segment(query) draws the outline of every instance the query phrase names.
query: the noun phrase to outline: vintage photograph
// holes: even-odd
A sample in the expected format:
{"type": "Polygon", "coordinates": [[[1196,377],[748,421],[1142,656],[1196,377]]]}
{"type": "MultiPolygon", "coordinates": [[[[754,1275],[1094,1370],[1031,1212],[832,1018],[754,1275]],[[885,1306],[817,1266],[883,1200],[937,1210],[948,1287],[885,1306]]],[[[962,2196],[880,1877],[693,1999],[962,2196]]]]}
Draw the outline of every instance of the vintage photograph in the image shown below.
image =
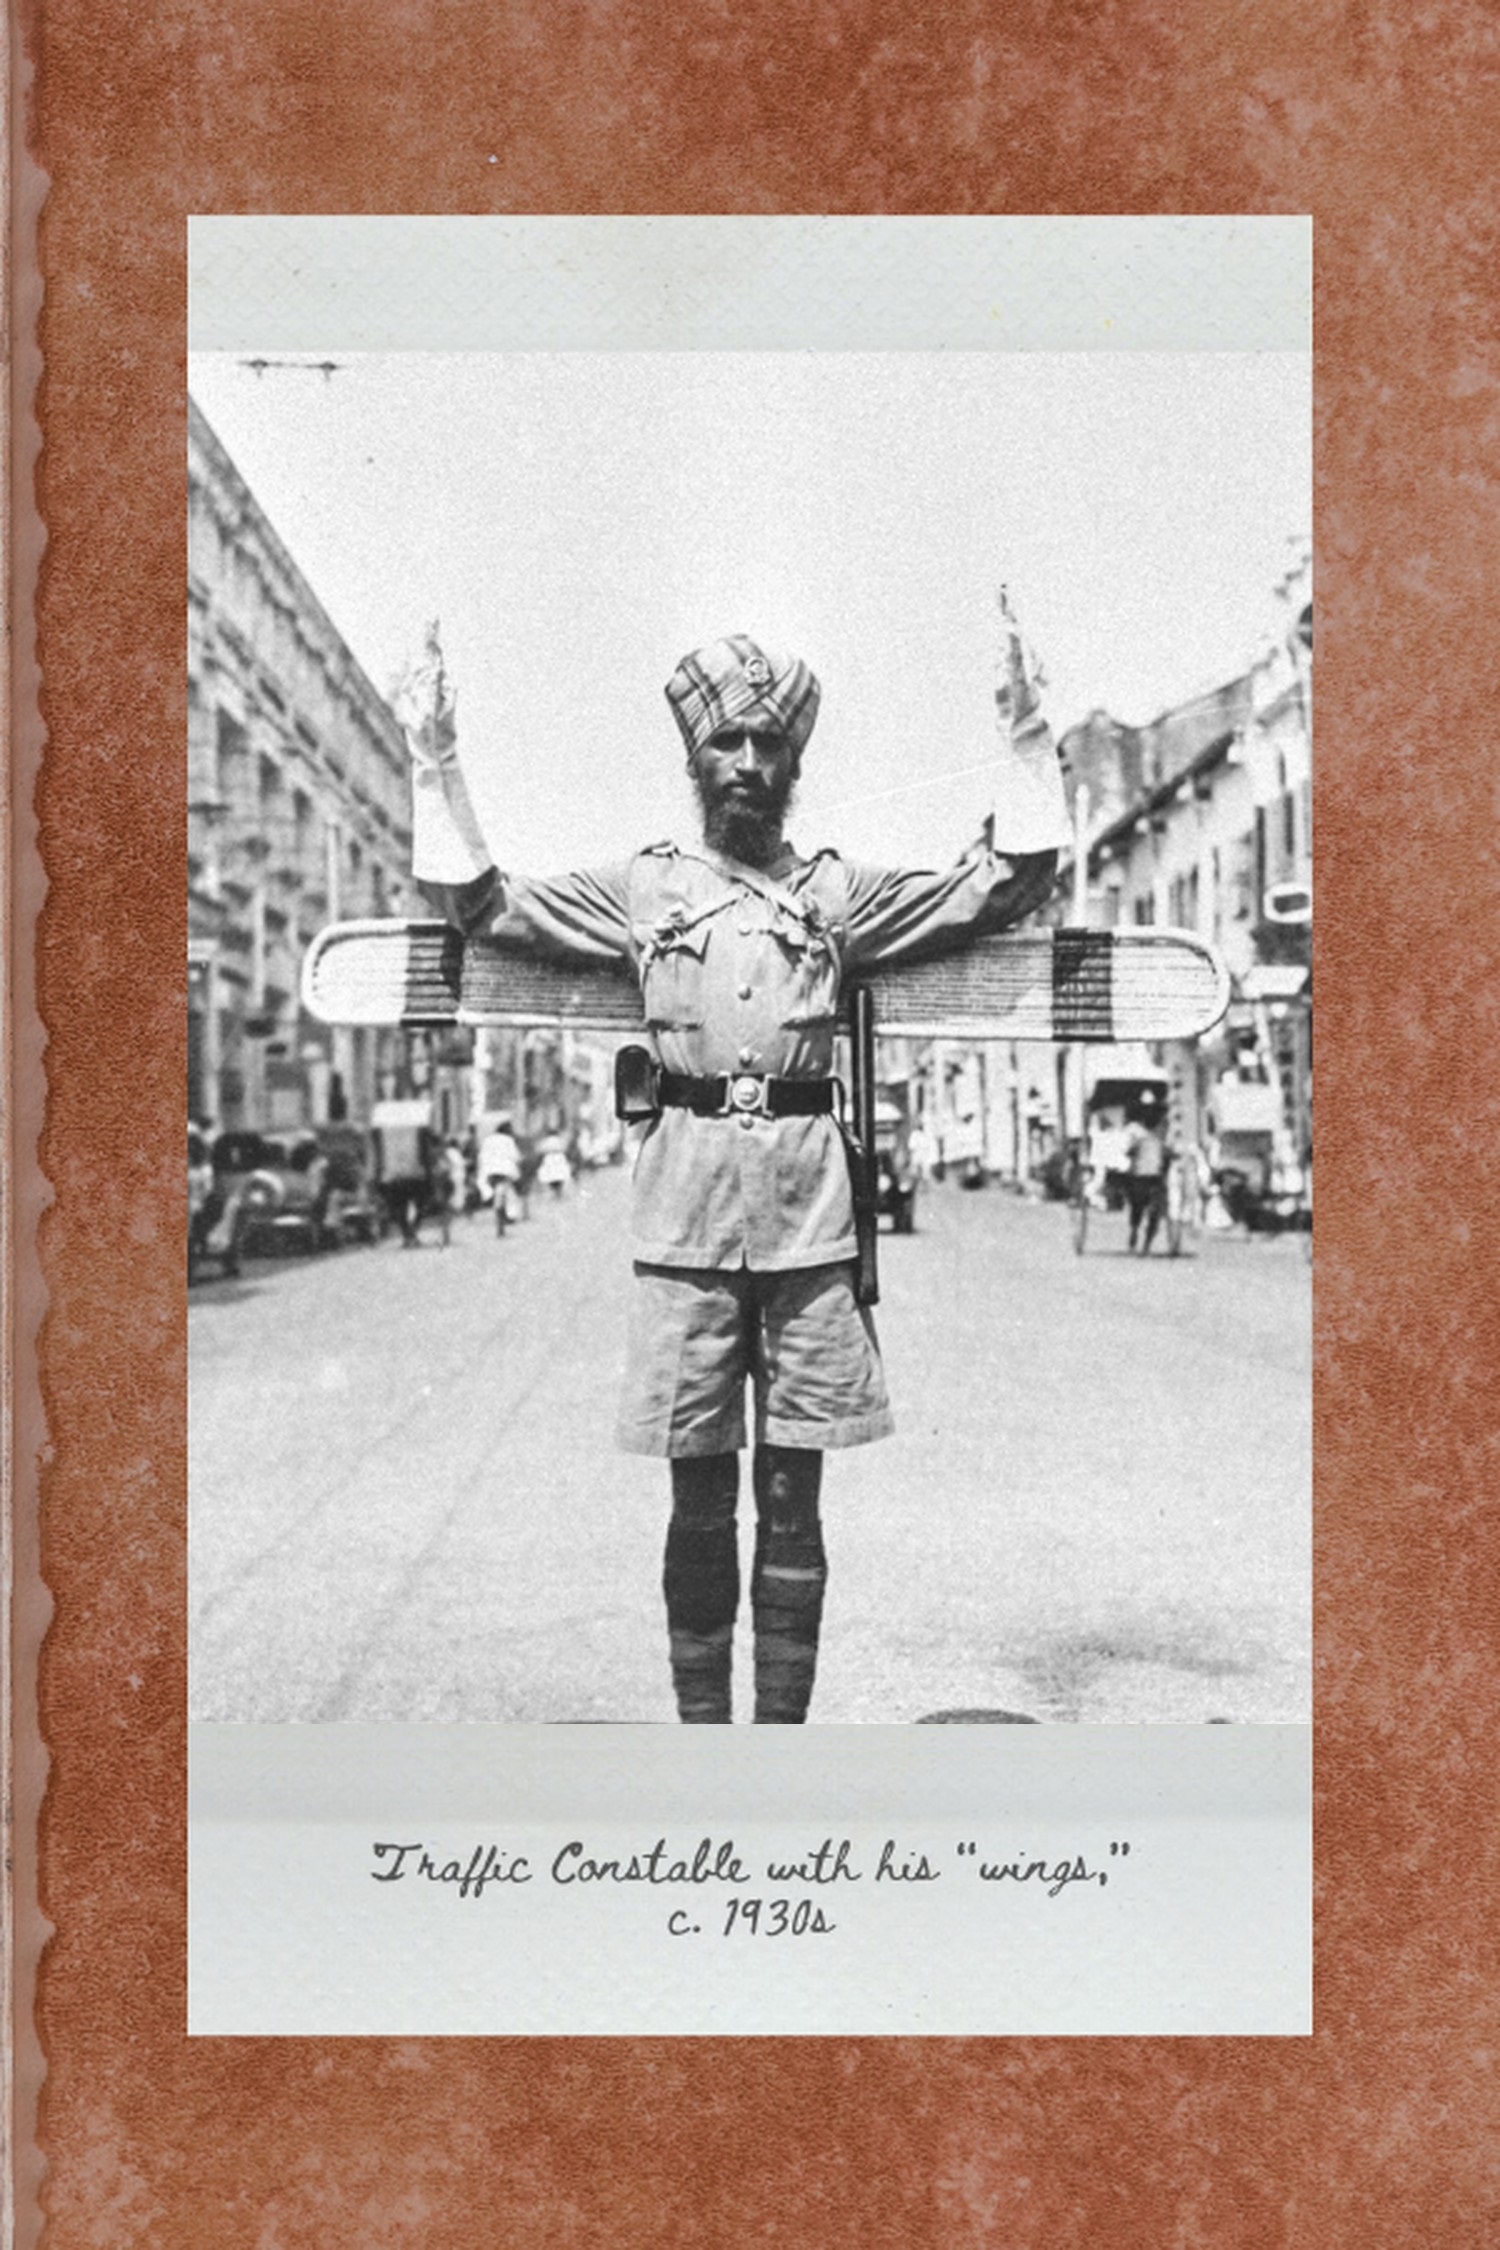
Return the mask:
{"type": "Polygon", "coordinates": [[[1310,360],[1277,352],[293,352],[192,356],[188,474],[190,1716],[201,1722],[1301,1723],[1310,1716],[1312,1061],[1310,360]]]}

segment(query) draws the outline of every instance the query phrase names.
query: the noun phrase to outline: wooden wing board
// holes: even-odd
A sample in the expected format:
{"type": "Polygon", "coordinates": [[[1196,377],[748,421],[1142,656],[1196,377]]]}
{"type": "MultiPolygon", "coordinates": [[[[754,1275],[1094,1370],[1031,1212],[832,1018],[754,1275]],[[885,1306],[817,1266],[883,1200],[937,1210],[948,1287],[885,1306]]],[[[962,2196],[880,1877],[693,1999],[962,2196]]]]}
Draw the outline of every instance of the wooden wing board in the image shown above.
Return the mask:
{"type": "MultiPolygon", "coordinates": [[[[881,1031],[914,1036],[1096,1042],[1195,1037],[1212,1027],[1228,1004],[1228,973],[1215,949],[1189,932],[1162,930],[1117,932],[1063,929],[1020,932],[983,939],[944,959],[885,970],[869,978],[881,1031]]],[[[303,996],[310,1013],[330,1023],[418,1027],[452,1025],[527,1027],[558,1022],[615,1033],[638,1029],[643,1021],[639,984],[625,965],[560,964],[462,935],[440,923],[388,921],[336,923],[316,938],[304,965],[303,996]]]]}

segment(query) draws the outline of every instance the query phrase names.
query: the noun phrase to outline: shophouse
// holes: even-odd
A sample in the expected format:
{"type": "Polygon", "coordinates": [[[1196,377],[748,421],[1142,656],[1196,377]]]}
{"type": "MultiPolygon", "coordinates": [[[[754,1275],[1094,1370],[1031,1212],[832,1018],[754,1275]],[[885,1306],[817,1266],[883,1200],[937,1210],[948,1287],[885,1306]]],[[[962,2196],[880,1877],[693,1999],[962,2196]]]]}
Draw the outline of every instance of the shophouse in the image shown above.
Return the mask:
{"type": "Polygon", "coordinates": [[[188,743],[189,1110],[219,1127],[246,1126],[273,1133],[344,1119],[363,1124],[381,1095],[432,1091],[435,1123],[454,1131],[463,1123],[465,1042],[321,1025],[299,1006],[301,956],[316,930],[333,919],[421,912],[409,875],[410,839],[407,764],[400,725],[343,640],[202,413],[189,404],[188,743]]]}
{"type": "Polygon", "coordinates": [[[1073,855],[1070,906],[1054,916],[1105,927],[1169,926],[1197,931],[1221,948],[1233,979],[1231,1007],[1221,1027],[1207,1039],[1161,1047],[1153,1059],[1170,1074],[1174,1131],[1205,1146],[1254,1116],[1276,1142],[1276,1162],[1287,1171],[1307,1164],[1312,1146],[1311,987],[1311,564],[1303,558],[1278,587],[1276,627],[1244,676],[1143,729],[1132,798],[1117,809],[1100,781],[1106,726],[1099,715],[1063,742],[1064,753],[1074,752],[1071,787],[1088,791],[1078,825],[1086,841],[1086,885],[1078,882],[1078,854],[1073,855]],[[1089,813],[1094,802],[1106,808],[1102,824],[1089,813]]]}

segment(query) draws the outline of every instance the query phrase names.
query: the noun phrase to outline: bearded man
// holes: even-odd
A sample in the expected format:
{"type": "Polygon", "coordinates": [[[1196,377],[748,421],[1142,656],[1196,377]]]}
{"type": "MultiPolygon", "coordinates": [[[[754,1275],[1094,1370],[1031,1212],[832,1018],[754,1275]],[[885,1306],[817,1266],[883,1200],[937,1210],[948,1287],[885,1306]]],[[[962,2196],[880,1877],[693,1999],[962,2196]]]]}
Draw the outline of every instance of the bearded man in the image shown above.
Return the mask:
{"type": "Polygon", "coordinates": [[[654,1113],[639,1147],[633,1183],[634,1308],[618,1434],[623,1449],[669,1459],[672,1501],[663,1574],[671,1669],[680,1719],[693,1724],[730,1721],[733,1631],[740,1604],[739,1455],[751,1437],[755,1538],[750,1580],[756,1722],[802,1723],[813,1691],[827,1570],[820,1506],[823,1453],[884,1437],[893,1428],[873,1319],[855,1300],[855,1218],[832,1069],[842,981],[852,973],[953,950],[1032,911],[1051,890],[1063,820],[1056,757],[1012,634],[1002,707],[1003,850],[983,847],[944,872],[867,867],[824,849],[804,859],[787,839],[784,824],[819,706],[820,685],[806,664],[736,634],[684,656],[665,687],[698,797],[703,841],[693,849],[660,842],[608,867],[542,880],[499,874],[472,816],[440,695],[427,725],[410,734],[414,771],[414,872],[430,900],[462,929],[566,961],[627,960],[639,978],[656,1062],[654,1113]]]}

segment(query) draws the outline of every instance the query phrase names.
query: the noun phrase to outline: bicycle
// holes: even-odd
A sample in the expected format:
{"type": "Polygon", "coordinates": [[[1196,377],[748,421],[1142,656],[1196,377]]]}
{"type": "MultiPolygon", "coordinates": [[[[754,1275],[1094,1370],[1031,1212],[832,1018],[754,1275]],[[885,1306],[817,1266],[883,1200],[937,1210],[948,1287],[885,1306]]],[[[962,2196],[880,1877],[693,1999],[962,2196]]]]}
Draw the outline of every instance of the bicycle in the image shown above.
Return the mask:
{"type": "Polygon", "coordinates": [[[1089,1218],[1091,1167],[1082,1159],[1075,1159],[1070,1169],[1068,1197],[1071,1239],[1075,1254],[1081,1256],[1085,1250],[1088,1236],[1089,1218]]]}

